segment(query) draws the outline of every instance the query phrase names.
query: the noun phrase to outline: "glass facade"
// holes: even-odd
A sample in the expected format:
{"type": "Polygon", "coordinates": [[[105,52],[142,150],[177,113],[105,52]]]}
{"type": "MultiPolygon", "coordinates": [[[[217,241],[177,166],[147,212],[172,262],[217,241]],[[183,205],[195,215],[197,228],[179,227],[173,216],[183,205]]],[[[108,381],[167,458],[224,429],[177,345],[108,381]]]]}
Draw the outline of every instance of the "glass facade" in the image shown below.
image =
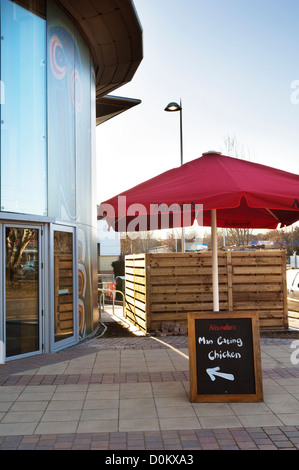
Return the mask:
{"type": "Polygon", "coordinates": [[[47,146],[46,85],[46,20],[9,0],[0,0],[1,14],[1,159],[1,183],[0,206],[2,212],[7,212],[40,215],[47,215],[47,146]]]}
{"type": "Polygon", "coordinates": [[[4,299],[0,304],[0,315],[3,319],[3,334],[0,327],[0,344],[5,343],[5,358],[38,353],[43,349],[58,350],[64,343],[84,338],[95,330],[98,321],[97,298],[97,233],[95,187],[95,153],[96,103],[95,73],[89,48],[71,19],[60,9],[55,0],[0,0],[0,214],[0,289],[4,299]],[[18,260],[13,265],[13,257],[19,252],[18,260]]]}
{"type": "Polygon", "coordinates": [[[55,2],[49,1],[47,9],[47,15],[48,71],[47,75],[48,91],[48,174],[49,178],[48,197],[48,215],[72,223],[77,227],[78,250],[79,318],[79,335],[84,337],[93,331],[98,317],[96,298],[97,298],[97,258],[95,181],[95,152],[92,144],[95,140],[96,117],[95,112],[95,92],[94,69],[89,49],[81,35],[67,15],[59,8],[55,2]]]}
{"type": "Polygon", "coordinates": [[[49,181],[49,215],[71,221],[75,221],[90,225],[91,219],[92,207],[90,203],[92,194],[92,186],[90,181],[92,172],[91,163],[91,129],[96,124],[91,122],[91,101],[92,65],[90,51],[72,22],[57,6],[54,2],[49,2],[48,9],[47,34],[48,38],[48,117],[49,181]]]}
{"type": "Polygon", "coordinates": [[[48,39],[48,108],[49,122],[48,129],[49,173],[49,215],[72,221],[76,221],[76,122],[75,118],[76,88],[78,55],[74,39],[74,25],[60,10],[52,1],[48,7],[47,35],[48,39]]]}

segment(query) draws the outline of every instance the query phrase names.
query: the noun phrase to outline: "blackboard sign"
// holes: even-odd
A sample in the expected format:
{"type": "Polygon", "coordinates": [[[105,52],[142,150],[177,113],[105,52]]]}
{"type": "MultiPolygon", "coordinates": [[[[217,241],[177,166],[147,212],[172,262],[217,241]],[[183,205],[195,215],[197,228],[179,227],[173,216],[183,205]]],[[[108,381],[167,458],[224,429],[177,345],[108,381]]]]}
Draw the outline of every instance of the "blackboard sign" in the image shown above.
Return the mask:
{"type": "Polygon", "coordinates": [[[190,398],[192,402],[257,402],[263,400],[260,344],[258,312],[218,312],[208,313],[204,312],[200,314],[188,314],[189,357],[190,365],[190,398]]]}

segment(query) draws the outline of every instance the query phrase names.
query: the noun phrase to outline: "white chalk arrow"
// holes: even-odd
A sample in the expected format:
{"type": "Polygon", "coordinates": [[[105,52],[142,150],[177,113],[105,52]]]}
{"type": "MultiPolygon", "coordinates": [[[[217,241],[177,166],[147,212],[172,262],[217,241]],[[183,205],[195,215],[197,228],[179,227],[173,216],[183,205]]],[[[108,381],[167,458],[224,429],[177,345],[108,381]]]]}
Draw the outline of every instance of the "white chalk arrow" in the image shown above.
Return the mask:
{"type": "Polygon", "coordinates": [[[215,381],[216,379],[215,375],[216,376],[222,377],[222,378],[230,381],[234,381],[235,380],[234,375],[230,374],[223,373],[219,372],[220,368],[221,367],[214,367],[216,368],[207,369],[206,371],[210,377],[212,381],[215,381]]]}

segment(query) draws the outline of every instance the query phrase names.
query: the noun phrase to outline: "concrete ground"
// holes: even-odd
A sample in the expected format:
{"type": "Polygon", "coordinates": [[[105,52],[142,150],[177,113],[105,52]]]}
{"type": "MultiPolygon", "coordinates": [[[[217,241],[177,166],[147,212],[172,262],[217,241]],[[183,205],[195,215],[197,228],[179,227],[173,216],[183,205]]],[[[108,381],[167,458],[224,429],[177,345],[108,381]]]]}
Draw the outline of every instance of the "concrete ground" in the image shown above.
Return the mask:
{"type": "MultiPolygon", "coordinates": [[[[299,338],[261,338],[264,399],[263,403],[201,404],[191,403],[189,399],[189,382],[188,337],[179,336],[154,338],[141,336],[111,337],[104,334],[60,353],[42,355],[10,362],[0,366],[0,449],[43,449],[56,450],[60,449],[129,450],[219,450],[226,449],[241,450],[254,449],[258,450],[299,449],[299,365],[299,338]]],[[[121,321],[106,311],[101,320],[109,329],[109,322],[121,321]]]]}

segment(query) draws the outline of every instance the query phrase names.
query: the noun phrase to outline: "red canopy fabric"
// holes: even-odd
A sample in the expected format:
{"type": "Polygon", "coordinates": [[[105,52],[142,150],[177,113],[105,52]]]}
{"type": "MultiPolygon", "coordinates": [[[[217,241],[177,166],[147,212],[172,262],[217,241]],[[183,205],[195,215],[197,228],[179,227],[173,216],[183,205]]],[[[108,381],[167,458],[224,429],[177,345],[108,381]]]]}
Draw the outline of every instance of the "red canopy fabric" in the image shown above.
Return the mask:
{"type": "Polygon", "coordinates": [[[288,226],[299,220],[299,175],[294,174],[259,164],[234,158],[216,153],[208,153],[195,160],[161,174],[102,203],[99,208],[98,217],[102,218],[105,214],[108,224],[116,231],[128,231],[150,230],[186,226],[191,226],[196,218],[198,209],[203,208],[202,217],[198,219],[200,225],[211,226],[211,209],[217,209],[217,226],[233,228],[256,228],[275,229],[280,224],[288,226]]]}

